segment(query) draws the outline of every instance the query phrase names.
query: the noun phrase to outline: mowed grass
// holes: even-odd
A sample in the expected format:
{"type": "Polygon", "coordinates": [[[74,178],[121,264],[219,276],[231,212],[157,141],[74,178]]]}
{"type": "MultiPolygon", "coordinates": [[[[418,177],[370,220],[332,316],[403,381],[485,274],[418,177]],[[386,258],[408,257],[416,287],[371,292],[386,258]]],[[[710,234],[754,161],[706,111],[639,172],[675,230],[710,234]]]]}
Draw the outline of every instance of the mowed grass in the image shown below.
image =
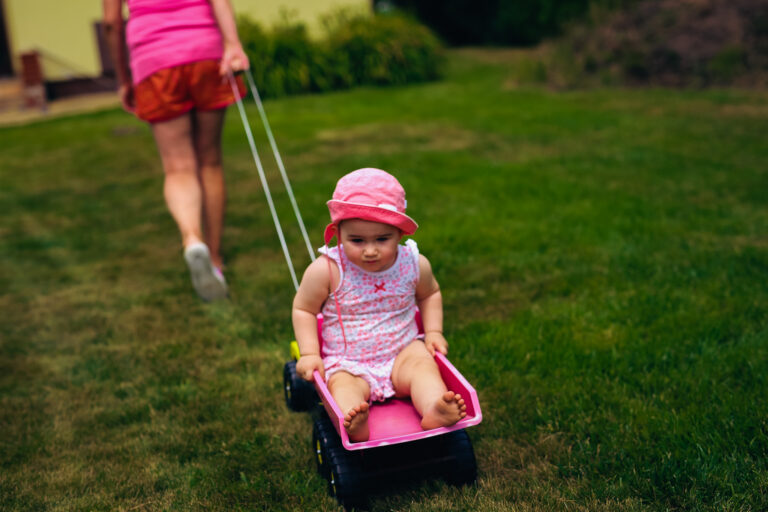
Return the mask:
{"type": "MultiPolygon", "coordinates": [[[[767,510],[768,498],[768,93],[761,91],[602,90],[567,92],[515,88],[511,61],[504,52],[457,52],[450,55],[447,78],[438,83],[390,89],[369,89],[268,101],[266,106],[313,243],[318,247],[327,217],[326,203],[339,176],[358,167],[377,166],[396,173],[408,192],[409,212],[421,225],[416,237],[443,288],[451,360],[478,389],[485,421],[470,430],[479,466],[478,485],[458,490],[434,480],[388,490],[371,501],[373,511],[767,510]]],[[[118,110],[0,130],[0,509],[13,510],[337,510],[313,464],[309,415],[290,412],[283,403],[281,374],[292,335],[290,312],[293,289],[237,112],[230,111],[223,139],[230,196],[224,245],[233,300],[209,305],[199,302],[191,289],[174,225],[162,202],[162,174],[149,129],[118,110]]],[[[263,135],[259,142],[296,265],[301,270],[309,261],[263,135]]]]}

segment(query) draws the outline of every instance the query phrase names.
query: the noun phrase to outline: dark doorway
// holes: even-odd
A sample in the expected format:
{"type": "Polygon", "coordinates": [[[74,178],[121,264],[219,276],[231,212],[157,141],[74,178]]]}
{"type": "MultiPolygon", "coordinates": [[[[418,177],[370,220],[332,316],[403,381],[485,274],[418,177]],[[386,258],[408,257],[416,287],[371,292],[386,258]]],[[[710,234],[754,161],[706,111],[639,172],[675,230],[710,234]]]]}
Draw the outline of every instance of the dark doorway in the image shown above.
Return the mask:
{"type": "Polygon", "coordinates": [[[94,27],[99,53],[102,72],[102,76],[113,77],[115,76],[115,67],[109,49],[105,34],[104,27],[102,22],[95,22],[94,27]]]}
{"type": "Polygon", "coordinates": [[[9,45],[8,42],[3,1],[4,0],[0,0],[0,77],[13,76],[13,69],[9,45]]]}

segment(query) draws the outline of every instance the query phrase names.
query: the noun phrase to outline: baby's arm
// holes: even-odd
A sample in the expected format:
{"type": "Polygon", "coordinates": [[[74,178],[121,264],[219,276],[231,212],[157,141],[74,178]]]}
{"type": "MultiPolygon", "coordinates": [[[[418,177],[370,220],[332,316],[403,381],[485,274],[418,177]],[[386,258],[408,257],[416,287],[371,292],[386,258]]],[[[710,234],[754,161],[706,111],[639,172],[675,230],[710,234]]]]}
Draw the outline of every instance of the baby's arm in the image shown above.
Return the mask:
{"type": "Polygon", "coordinates": [[[330,275],[327,261],[325,257],[320,257],[309,265],[303,276],[298,290],[293,302],[292,317],[295,335],[299,346],[300,354],[296,369],[299,376],[307,381],[311,381],[314,370],[318,370],[324,378],[324,368],[320,352],[319,340],[317,333],[317,315],[328,295],[330,287],[330,275]]]}
{"type": "Polygon", "coordinates": [[[439,286],[432,272],[430,263],[423,255],[419,255],[419,281],[416,288],[416,300],[421,313],[425,335],[425,344],[430,353],[434,356],[436,350],[447,355],[448,345],[443,335],[443,317],[442,298],[439,286]]]}

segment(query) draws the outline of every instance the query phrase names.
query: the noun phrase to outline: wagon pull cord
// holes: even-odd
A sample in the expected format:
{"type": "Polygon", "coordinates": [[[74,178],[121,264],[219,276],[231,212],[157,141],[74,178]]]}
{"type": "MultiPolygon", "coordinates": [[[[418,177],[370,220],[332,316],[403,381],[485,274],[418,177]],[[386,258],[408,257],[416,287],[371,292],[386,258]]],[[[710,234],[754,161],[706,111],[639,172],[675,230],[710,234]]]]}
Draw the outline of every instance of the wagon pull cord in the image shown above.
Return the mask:
{"type": "MultiPolygon", "coordinates": [[[[295,290],[298,291],[298,282],[295,271],[271,194],[262,164],[244,108],[236,82],[231,71],[227,76],[229,80],[246,134],[254,161],[256,165],[264,192],[290,273],[295,290]]],[[[296,201],[271,131],[250,70],[245,70],[252,93],[254,97],[269,138],[271,145],[297,218],[312,262],[315,258],[296,201]]]]}
{"type": "MultiPolygon", "coordinates": [[[[259,175],[276,229],[295,289],[298,291],[298,281],[277,213],[276,212],[264,171],[253,137],[236,82],[231,72],[227,75],[235,98],[237,106],[247,137],[254,161],[258,169],[259,175]]],[[[250,69],[246,69],[245,74],[248,81],[250,90],[256,104],[276,161],[298,222],[310,257],[312,261],[316,259],[303,221],[273,135],[257,88],[250,69]]],[[[344,354],[347,349],[347,342],[341,318],[341,313],[335,291],[332,293],[344,340],[344,354]]],[[[328,261],[330,275],[330,257],[328,261]]]]}
{"type": "Polygon", "coordinates": [[[273,152],[274,156],[282,177],[284,185],[288,194],[291,203],[311,260],[315,261],[315,255],[313,250],[289,180],[281,157],[279,152],[257,88],[250,69],[246,69],[245,74],[249,84],[250,90],[256,104],[273,152]]]}

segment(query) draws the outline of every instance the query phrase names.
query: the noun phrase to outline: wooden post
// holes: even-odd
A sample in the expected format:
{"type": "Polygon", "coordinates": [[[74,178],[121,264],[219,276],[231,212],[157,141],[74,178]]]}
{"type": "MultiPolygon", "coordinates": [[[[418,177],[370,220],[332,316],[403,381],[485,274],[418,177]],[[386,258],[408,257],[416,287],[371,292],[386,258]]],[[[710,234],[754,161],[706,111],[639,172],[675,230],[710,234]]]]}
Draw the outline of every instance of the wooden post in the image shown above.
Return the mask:
{"type": "Polygon", "coordinates": [[[25,107],[30,108],[38,108],[44,111],[47,110],[47,106],[44,82],[44,78],[40,58],[40,54],[36,51],[30,51],[21,54],[20,57],[22,66],[21,75],[25,107]]]}

